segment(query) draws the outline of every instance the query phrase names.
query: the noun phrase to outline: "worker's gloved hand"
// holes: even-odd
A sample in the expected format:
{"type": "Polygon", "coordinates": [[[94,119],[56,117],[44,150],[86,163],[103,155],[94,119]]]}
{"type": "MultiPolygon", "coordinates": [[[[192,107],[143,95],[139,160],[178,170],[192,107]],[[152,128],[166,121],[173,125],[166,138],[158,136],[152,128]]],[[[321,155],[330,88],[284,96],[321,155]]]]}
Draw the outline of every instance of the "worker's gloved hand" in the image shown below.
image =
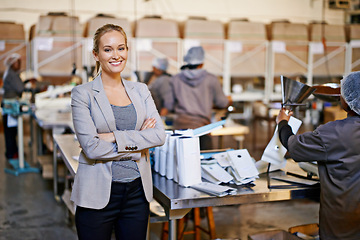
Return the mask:
{"type": "Polygon", "coordinates": [[[294,113],[290,110],[284,109],[286,108],[281,108],[279,113],[276,119],[276,123],[278,124],[283,120],[289,121],[290,118],[293,114],[294,113]]]}

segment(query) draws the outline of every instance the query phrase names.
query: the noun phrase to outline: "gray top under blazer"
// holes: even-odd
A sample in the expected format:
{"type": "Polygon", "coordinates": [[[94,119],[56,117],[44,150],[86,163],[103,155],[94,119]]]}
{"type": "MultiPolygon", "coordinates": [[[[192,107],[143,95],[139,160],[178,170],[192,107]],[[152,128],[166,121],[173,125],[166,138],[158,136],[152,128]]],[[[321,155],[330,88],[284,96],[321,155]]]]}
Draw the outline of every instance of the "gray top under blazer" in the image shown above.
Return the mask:
{"type": "Polygon", "coordinates": [[[165,140],[165,129],[150,93],[146,85],[142,83],[122,80],[126,91],[136,110],[137,118],[135,130],[120,131],[116,129],[116,125],[114,115],[102,84],[101,74],[92,81],[75,87],[74,87],[71,93],[71,99],[72,115],[75,132],[82,149],[79,158],[79,166],[75,178],[72,191],[71,200],[78,206],[95,209],[101,209],[105,207],[109,201],[112,178],[111,164],[115,160],[134,160],[138,165],[146,198],[150,202],[153,196],[153,188],[150,162],[148,149],[157,146],[163,145],[165,140]],[[113,131],[117,143],[110,143],[99,139],[98,133],[107,133],[113,131]],[[156,118],[156,124],[155,128],[139,131],[146,118],[156,118]]]}

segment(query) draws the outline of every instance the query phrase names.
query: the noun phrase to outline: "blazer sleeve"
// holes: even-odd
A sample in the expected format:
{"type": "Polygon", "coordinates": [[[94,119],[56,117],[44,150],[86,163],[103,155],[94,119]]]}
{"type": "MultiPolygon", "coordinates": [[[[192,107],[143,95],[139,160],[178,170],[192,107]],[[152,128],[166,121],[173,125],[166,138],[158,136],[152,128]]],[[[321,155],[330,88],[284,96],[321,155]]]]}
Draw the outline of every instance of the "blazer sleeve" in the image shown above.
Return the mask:
{"type": "Polygon", "coordinates": [[[91,101],[93,97],[87,89],[84,86],[74,87],[71,93],[71,99],[72,115],[75,132],[81,147],[83,151],[87,158],[94,160],[139,160],[141,155],[139,151],[128,152],[124,152],[118,153],[117,147],[115,143],[110,143],[99,138],[93,118],[99,118],[104,116],[92,116],[91,105],[95,103],[91,101]]]}
{"type": "Polygon", "coordinates": [[[163,145],[165,141],[165,128],[161,118],[158,112],[150,92],[146,84],[138,84],[137,89],[139,95],[138,96],[141,102],[137,105],[142,107],[140,109],[136,108],[136,111],[140,111],[145,114],[137,114],[144,117],[140,121],[143,123],[146,119],[151,118],[156,118],[156,123],[154,128],[151,128],[140,131],[141,130],[114,131],[115,138],[117,144],[118,152],[127,152],[135,149],[137,151],[146,149],[158,146],[163,145]],[[131,147],[129,150],[129,145],[131,147]]]}

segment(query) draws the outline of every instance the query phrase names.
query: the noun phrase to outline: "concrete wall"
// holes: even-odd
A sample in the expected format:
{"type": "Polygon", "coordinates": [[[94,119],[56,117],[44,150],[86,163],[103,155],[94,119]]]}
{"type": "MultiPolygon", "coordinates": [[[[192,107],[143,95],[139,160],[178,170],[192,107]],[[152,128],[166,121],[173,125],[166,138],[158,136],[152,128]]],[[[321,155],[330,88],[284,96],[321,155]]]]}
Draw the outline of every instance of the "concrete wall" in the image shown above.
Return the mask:
{"type": "Polygon", "coordinates": [[[79,17],[81,23],[84,23],[90,18],[99,13],[111,14],[117,17],[124,17],[131,21],[133,21],[146,15],[160,15],[164,18],[174,19],[180,21],[186,20],[189,16],[199,16],[214,20],[219,20],[225,23],[232,19],[246,18],[251,21],[263,22],[268,23],[274,20],[286,19],[292,22],[301,23],[308,23],[315,20],[320,22],[323,18],[330,24],[344,24],[344,11],[329,9],[325,3],[325,12],[323,9],[324,0],[150,0],[148,1],[142,0],[66,0],[0,0],[1,5],[0,10],[0,21],[13,21],[23,24],[27,32],[31,26],[37,22],[39,15],[44,15],[50,12],[66,12],[70,15],[74,15],[79,17]]]}

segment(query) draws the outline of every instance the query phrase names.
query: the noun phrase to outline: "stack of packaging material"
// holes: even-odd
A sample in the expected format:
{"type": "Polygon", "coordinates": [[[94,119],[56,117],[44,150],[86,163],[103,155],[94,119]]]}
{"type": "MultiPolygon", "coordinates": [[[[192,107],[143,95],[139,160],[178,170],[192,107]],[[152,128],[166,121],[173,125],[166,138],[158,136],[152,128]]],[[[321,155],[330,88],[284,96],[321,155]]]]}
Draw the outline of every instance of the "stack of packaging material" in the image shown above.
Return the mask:
{"type": "Polygon", "coordinates": [[[154,153],[154,170],[161,175],[173,180],[183,186],[188,187],[201,183],[201,173],[199,136],[201,136],[210,132],[214,129],[221,127],[225,124],[225,120],[213,123],[197,129],[191,129],[175,131],[175,134],[171,131],[167,131],[166,138],[164,145],[155,148],[154,153]]]}
{"type": "Polygon", "coordinates": [[[207,182],[202,182],[191,186],[191,188],[193,188],[199,191],[201,191],[211,195],[214,195],[218,197],[222,197],[228,195],[235,195],[237,192],[237,190],[238,189],[227,186],[219,185],[213,183],[207,182]]]}
{"type": "Polygon", "coordinates": [[[165,142],[162,146],[154,148],[154,171],[165,177],[178,183],[183,186],[187,187],[201,182],[200,155],[199,137],[194,136],[188,134],[192,131],[187,131],[186,135],[181,134],[170,131],[166,131],[166,137],[165,142]]]}
{"type": "Polygon", "coordinates": [[[223,183],[230,183],[238,185],[253,183],[259,174],[256,168],[255,163],[246,149],[230,150],[223,152],[219,152],[211,154],[211,160],[200,154],[199,137],[221,127],[225,124],[225,119],[196,129],[178,130],[174,133],[171,131],[167,131],[165,143],[161,146],[154,149],[154,170],[163,176],[176,182],[185,187],[190,187],[207,193],[211,195],[220,196],[231,195],[236,194],[237,189],[219,184],[223,183]],[[202,178],[207,181],[202,182],[202,178]]]}
{"type": "Polygon", "coordinates": [[[252,183],[258,178],[258,171],[255,165],[255,161],[254,160],[246,149],[239,149],[237,150],[231,150],[214,154],[213,157],[215,160],[214,164],[208,165],[202,164],[203,174],[204,172],[203,178],[214,183],[233,183],[237,185],[241,185],[245,184],[252,183]]]}

